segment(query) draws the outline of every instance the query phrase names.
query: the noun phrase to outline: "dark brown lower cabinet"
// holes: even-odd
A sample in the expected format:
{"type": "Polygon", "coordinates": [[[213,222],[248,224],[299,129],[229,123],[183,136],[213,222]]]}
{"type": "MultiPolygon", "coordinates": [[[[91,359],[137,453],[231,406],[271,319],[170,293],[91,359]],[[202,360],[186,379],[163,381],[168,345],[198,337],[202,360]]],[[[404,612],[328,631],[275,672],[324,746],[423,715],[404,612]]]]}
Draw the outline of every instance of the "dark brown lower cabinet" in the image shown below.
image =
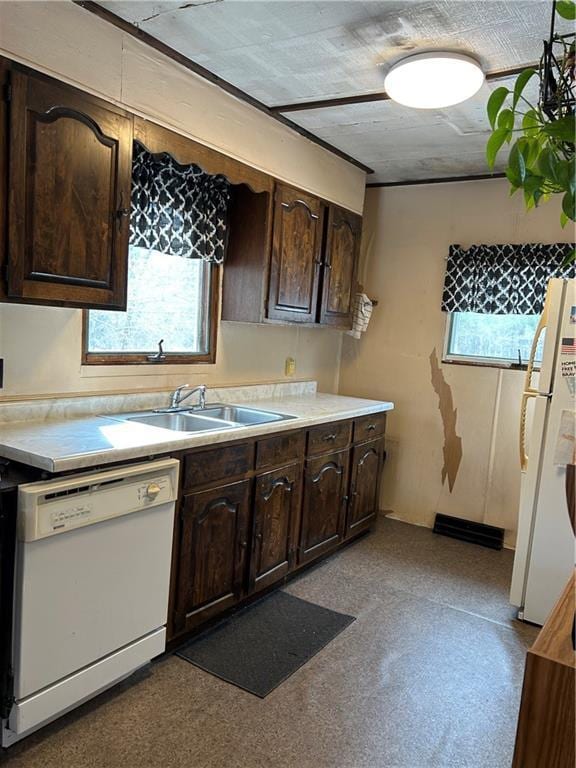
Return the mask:
{"type": "Polygon", "coordinates": [[[385,413],[366,416],[263,437],[184,453],[182,459],[182,495],[175,530],[168,636],[171,641],[198,628],[206,622],[247,601],[251,596],[280,584],[292,574],[327,555],[370,528],[377,515],[380,478],[384,455],[385,413]]]}
{"type": "Polygon", "coordinates": [[[340,451],[307,460],[305,465],[304,482],[304,491],[298,563],[304,563],[310,561],[335,548],[342,539],[347,501],[349,450],[345,449],[340,451]]]}
{"type": "Polygon", "coordinates": [[[346,537],[353,536],[362,529],[371,525],[376,516],[378,508],[379,484],[380,472],[383,454],[383,440],[379,439],[354,446],[352,450],[350,490],[348,512],[346,526],[346,537]]]}
{"type": "Polygon", "coordinates": [[[179,569],[174,623],[176,631],[187,630],[234,605],[242,595],[247,560],[248,546],[250,502],[250,481],[246,480],[205,491],[191,494],[184,497],[181,509],[181,528],[179,569]]]}
{"type": "Polygon", "coordinates": [[[254,517],[249,588],[251,592],[265,588],[287,575],[294,564],[294,554],[297,541],[297,527],[301,496],[301,485],[302,463],[290,466],[256,476],[253,503],[254,517]]]}

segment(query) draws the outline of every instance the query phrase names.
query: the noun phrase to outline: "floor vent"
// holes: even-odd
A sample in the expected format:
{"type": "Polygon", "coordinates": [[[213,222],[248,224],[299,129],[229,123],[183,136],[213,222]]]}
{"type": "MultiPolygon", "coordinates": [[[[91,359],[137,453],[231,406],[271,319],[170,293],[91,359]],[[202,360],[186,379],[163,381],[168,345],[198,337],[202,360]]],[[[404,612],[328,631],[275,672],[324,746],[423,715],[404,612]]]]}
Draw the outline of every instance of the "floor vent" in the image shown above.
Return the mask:
{"type": "Polygon", "coordinates": [[[437,514],[435,520],[433,531],[436,533],[494,549],[501,550],[503,547],[504,533],[504,529],[484,524],[442,514],[437,514]]]}

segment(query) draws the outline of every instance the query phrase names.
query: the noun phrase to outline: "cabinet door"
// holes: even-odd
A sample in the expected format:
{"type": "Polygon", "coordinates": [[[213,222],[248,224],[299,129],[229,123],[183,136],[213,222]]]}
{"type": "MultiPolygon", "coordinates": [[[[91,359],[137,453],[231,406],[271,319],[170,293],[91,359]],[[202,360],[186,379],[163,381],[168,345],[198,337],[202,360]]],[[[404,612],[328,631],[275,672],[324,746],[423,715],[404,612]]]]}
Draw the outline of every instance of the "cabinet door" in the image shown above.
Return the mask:
{"type": "Polygon", "coordinates": [[[7,295],[33,302],[124,310],[126,304],[126,272],[128,248],[132,142],[132,118],[114,107],[79,91],[40,76],[36,77],[14,69],[11,75],[9,196],[8,229],[7,295]]]}
{"type": "Polygon", "coordinates": [[[357,267],[360,249],[362,220],[360,216],[335,206],[329,207],[320,319],[320,323],[341,328],[351,328],[353,307],[355,295],[357,267]]]}
{"type": "Polygon", "coordinates": [[[250,576],[250,590],[254,591],[267,587],[286,575],[294,564],[294,552],[296,545],[296,527],[301,498],[301,486],[302,464],[297,464],[257,476],[255,480],[253,537],[250,576]]]}
{"type": "Polygon", "coordinates": [[[379,439],[354,446],[352,453],[350,493],[346,529],[346,537],[352,536],[361,530],[370,526],[377,515],[379,500],[379,483],[383,452],[383,440],[379,439]]]}
{"type": "Polygon", "coordinates": [[[274,209],[273,242],[267,314],[268,318],[296,322],[315,322],[317,318],[317,311],[323,207],[318,199],[283,185],[279,184],[276,191],[274,209]]]}
{"type": "Polygon", "coordinates": [[[191,628],[204,620],[225,610],[239,600],[242,594],[245,573],[249,518],[250,481],[246,480],[225,486],[185,496],[182,503],[179,569],[174,623],[176,632],[191,628]]]}
{"type": "Polygon", "coordinates": [[[349,450],[341,451],[308,460],[306,464],[304,482],[304,491],[299,552],[299,563],[303,563],[314,559],[335,547],[341,541],[343,534],[345,509],[348,498],[346,494],[348,481],[349,450]]]}

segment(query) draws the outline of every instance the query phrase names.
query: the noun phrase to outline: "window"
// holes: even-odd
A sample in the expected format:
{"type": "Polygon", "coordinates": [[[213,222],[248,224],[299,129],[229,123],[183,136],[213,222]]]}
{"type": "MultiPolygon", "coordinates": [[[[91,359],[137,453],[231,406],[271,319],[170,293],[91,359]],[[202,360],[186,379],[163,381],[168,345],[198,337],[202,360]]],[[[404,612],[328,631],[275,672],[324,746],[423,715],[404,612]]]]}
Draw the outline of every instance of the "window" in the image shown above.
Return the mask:
{"type": "Polygon", "coordinates": [[[210,175],[194,164],[179,164],[168,151],[154,154],[135,141],[133,148],[131,201],[127,285],[127,310],[123,312],[92,310],[85,313],[83,362],[92,364],[178,362],[214,362],[218,289],[215,264],[223,263],[227,240],[230,184],[222,175],[210,175]]]}
{"type": "Polygon", "coordinates": [[[140,363],[148,362],[148,356],[156,353],[162,338],[167,363],[214,362],[215,319],[210,309],[216,304],[214,265],[200,259],[191,259],[134,246],[129,248],[127,312],[92,310],[85,312],[85,347],[84,362],[89,364],[140,363]]]}
{"type": "MultiPolygon", "coordinates": [[[[498,315],[467,312],[456,312],[448,315],[444,360],[456,362],[473,362],[498,365],[527,364],[532,344],[539,318],[538,314],[523,315],[515,314],[498,315]]],[[[541,362],[543,340],[543,334],[538,345],[535,362],[541,362]]]]}

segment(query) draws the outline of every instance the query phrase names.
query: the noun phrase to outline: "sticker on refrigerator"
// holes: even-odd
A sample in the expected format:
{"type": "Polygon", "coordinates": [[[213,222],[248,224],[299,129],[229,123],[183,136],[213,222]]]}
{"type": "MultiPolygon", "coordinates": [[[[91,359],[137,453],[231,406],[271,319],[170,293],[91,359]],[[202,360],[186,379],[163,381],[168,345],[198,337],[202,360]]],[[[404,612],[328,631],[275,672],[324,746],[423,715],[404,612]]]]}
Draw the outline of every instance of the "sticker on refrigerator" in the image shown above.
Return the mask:
{"type": "Polygon", "coordinates": [[[560,425],[557,438],[553,464],[558,465],[576,464],[576,412],[564,409],[561,414],[560,425]]]}
{"type": "Polygon", "coordinates": [[[571,359],[567,360],[561,360],[561,375],[567,386],[568,390],[571,395],[576,395],[576,359],[571,359]]]}
{"type": "Polygon", "coordinates": [[[576,305],[572,305],[570,309],[570,313],[569,320],[570,324],[576,324],[576,305]]]}
{"type": "Polygon", "coordinates": [[[576,355],[576,339],[573,337],[563,337],[561,343],[561,355],[576,355]]]}

